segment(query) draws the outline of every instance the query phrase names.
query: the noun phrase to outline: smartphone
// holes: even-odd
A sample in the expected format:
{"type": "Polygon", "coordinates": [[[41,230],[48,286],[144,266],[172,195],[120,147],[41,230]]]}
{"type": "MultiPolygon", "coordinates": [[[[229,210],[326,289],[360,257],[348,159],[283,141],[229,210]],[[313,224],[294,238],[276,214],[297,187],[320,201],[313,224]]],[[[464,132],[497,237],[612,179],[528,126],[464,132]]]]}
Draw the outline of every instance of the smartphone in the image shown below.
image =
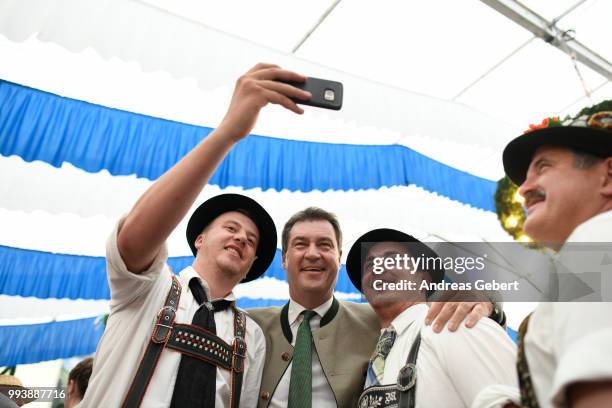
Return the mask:
{"type": "Polygon", "coordinates": [[[310,92],[313,97],[308,101],[292,98],[293,101],[299,104],[334,110],[340,110],[342,106],[343,96],[343,87],[342,83],[334,81],[311,77],[308,77],[305,82],[301,83],[297,82],[285,82],[300,89],[310,92]]]}

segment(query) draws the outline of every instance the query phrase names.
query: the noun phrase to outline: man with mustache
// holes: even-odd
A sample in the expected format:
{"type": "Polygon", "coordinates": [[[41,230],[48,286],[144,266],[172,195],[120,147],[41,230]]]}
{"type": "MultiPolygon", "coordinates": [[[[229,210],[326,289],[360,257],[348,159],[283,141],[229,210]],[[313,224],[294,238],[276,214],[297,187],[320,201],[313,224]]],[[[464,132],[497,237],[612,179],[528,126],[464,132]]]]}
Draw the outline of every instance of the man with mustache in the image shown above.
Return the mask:
{"type": "Polygon", "coordinates": [[[99,344],[93,365],[93,373],[81,406],[85,407],[218,407],[256,406],[265,352],[265,341],[260,328],[234,305],[233,289],[238,283],[255,279],[265,272],[276,252],[276,228],[269,214],[251,198],[237,194],[225,194],[211,198],[197,208],[190,218],[187,229],[187,241],[195,257],[193,265],[186,268],[176,277],[166,263],[167,255],[166,239],[186,214],[218,165],[234,145],[250,133],[262,108],[271,102],[299,114],[304,112],[289,98],[308,99],[310,94],[280,81],[304,82],[305,77],[269,64],[258,64],[238,80],[227,114],[219,126],[149,188],[137,202],[127,216],[119,221],[107,243],[107,270],[111,294],[110,313],[104,335],[99,344]]]}
{"type": "MultiPolygon", "coordinates": [[[[367,363],[379,335],[379,324],[375,314],[368,305],[336,300],[333,293],[341,263],[342,233],[338,221],[334,215],[322,209],[311,207],[294,214],[285,224],[282,234],[282,264],[288,278],[290,300],[283,308],[250,309],[249,313],[262,328],[266,336],[266,358],[258,407],[320,408],[333,407],[355,407],[364,384],[367,363]]],[[[455,329],[467,315],[466,326],[473,327],[481,317],[490,315],[494,307],[488,302],[459,303],[449,302],[444,304],[438,304],[427,318],[433,320],[437,315],[436,331],[440,331],[448,320],[455,329]]]]}
{"type": "MultiPolygon", "coordinates": [[[[580,113],[577,117],[563,123],[554,117],[545,121],[541,127],[516,138],[507,145],[503,154],[504,171],[512,181],[520,186],[519,192],[525,199],[528,214],[524,227],[525,232],[538,243],[557,251],[556,264],[560,266],[573,256],[571,248],[576,243],[612,242],[612,101],[606,101],[580,113]]],[[[525,407],[607,407],[612,405],[612,303],[541,303],[523,323],[520,330],[518,367],[521,390],[521,405],[525,407]]],[[[601,276],[608,279],[611,273],[608,262],[607,274],[601,276]]],[[[597,261],[605,254],[598,253],[597,261]]]]}

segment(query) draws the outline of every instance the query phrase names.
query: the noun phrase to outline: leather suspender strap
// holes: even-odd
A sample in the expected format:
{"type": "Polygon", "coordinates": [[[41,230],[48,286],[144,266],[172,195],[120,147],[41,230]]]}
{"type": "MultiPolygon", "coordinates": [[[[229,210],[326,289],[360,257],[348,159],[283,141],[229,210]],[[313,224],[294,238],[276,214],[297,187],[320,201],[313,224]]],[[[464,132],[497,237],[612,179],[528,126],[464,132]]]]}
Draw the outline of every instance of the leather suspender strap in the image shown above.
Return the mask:
{"type": "Polygon", "coordinates": [[[246,323],[246,314],[233,306],[234,320],[234,338],[232,348],[232,353],[230,391],[230,408],[238,408],[240,403],[241,390],[242,386],[247,347],[245,339],[246,323]]]}
{"type": "Polygon", "coordinates": [[[519,380],[519,384],[521,395],[521,406],[528,408],[539,408],[539,404],[532,380],[530,371],[525,352],[525,339],[528,329],[529,321],[532,315],[531,312],[523,321],[519,327],[517,359],[517,368],[519,380]]]}
{"type": "Polygon", "coordinates": [[[416,364],[417,359],[420,347],[421,337],[420,330],[411,347],[406,364],[400,371],[398,377],[397,384],[399,408],[414,408],[416,405],[416,383],[417,379],[416,364]]]}
{"type": "Polygon", "coordinates": [[[141,403],[162,351],[168,340],[171,334],[181,293],[181,286],[177,278],[173,274],[172,279],[172,284],[162,308],[159,313],[148,345],[142,358],[138,369],[121,407],[127,408],[138,407],[141,403]]]}

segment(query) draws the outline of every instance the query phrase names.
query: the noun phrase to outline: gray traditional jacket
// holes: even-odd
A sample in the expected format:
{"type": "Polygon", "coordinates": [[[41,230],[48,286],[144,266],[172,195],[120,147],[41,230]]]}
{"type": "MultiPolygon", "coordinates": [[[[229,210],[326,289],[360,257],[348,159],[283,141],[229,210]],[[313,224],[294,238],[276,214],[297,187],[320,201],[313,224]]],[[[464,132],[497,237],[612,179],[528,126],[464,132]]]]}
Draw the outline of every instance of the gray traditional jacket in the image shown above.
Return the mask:
{"type": "MultiPolygon", "coordinates": [[[[325,375],[334,395],[338,408],[355,407],[359,396],[363,389],[368,362],[380,334],[380,327],[375,313],[369,305],[351,302],[339,301],[334,298],[331,308],[321,320],[320,328],[313,330],[313,341],[325,375]]],[[[261,326],[266,338],[266,358],[261,385],[258,408],[267,407],[278,384],[292,359],[293,349],[291,345],[292,335],[288,318],[288,304],[281,308],[275,307],[248,310],[249,315],[261,326]]]]}

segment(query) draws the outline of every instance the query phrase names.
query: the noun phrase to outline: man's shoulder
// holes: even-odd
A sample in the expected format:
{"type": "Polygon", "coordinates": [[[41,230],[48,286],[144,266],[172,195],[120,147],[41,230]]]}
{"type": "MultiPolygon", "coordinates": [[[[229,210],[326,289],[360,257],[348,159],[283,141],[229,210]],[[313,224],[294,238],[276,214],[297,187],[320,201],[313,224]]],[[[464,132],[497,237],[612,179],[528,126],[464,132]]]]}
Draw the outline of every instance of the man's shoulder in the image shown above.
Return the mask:
{"type": "Polygon", "coordinates": [[[279,318],[282,308],[283,307],[274,306],[272,307],[268,307],[254,308],[246,309],[246,314],[251,318],[263,329],[270,326],[275,322],[280,322],[279,318]]]}
{"type": "Polygon", "coordinates": [[[351,301],[347,301],[339,300],[340,306],[344,308],[347,312],[352,313],[360,314],[369,315],[375,316],[375,313],[371,306],[367,303],[360,303],[351,301]]]}
{"type": "Polygon", "coordinates": [[[514,346],[514,344],[504,329],[498,324],[492,320],[487,318],[482,318],[473,328],[466,328],[462,322],[455,332],[450,332],[446,326],[440,333],[433,332],[432,326],[426,326],[423,324],[421,335],[424,342],[428,343],[437,348],[450,349],[456,349],[459,344],[471,344],[476,348],[480,345],[490,344],[496,346],[514,346]]]}
{"type": "Polygon", "coordinates": [[[612,238],[612,210],[598,214],[579,225],[578,225],[568,238],[566,242],[609,242],[612,238]]]}
{"type": "Polygon", "coordinates": [[[368,328],[376,327],[376,330],[379,326],[378,318],[376,314],[369,304],[365,303],[360,303],[348,301],[339,301],[342,312],[342,319],[351,320],[363,325],[368,328]]]}

